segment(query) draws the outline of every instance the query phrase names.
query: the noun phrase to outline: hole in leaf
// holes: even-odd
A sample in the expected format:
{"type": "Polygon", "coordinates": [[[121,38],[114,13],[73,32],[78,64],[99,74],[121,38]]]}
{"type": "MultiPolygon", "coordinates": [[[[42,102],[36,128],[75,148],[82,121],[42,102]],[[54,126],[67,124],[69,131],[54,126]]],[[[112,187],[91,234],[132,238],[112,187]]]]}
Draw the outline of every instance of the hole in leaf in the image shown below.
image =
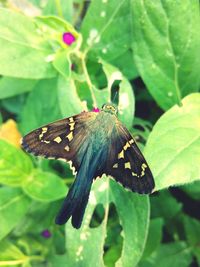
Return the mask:
{"type": "Polygon", "coordinates": [[[89,227],[94,228],[98,227],[102,222],[104,218],[105,214],[105,212],[104,208],[102,204],[98,204],[95,208],[95,209],[92,216],[89,226],[89,227]]]}
{"type": "Polygon", "coordinates": [[[92,82],[95,86],[96,88],[100,89],[104,89],[107,85],[107,79],[105,74],[103,70],[102,64],[98,63],[99,62],[94,62],[90,60],[88,60],[87,63],[87,67],[90,77],[90,78],[92,82]]]}
{"type": "Polygon", "coordinates": [[[115,206],[112,202],[109,206],[109,210],[107,226],[107,236],[105,240],[104,247],[104,260],[105,266],[114,267],[117,260],[120,258],[122,250],[123,242],[123,238],[121,235],[122,228],[119,221],[119,217],[115,206]]]}

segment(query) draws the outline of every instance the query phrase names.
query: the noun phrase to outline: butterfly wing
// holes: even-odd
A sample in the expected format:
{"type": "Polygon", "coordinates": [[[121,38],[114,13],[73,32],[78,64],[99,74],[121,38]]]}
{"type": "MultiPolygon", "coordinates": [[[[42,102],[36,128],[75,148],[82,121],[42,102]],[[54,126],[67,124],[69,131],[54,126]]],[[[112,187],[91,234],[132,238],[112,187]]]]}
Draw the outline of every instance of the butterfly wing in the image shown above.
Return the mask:
{"type": "Polygon", "coordinates": [[[138,147],[135,141],[127,129],[123,126],[121,122],[117,121],[117,124],[112,133],[110,141],[107,164],[105,172],[107,176],[108,175],[112,176],[116,181],[120,183],[125,187],[131,190],[142,194],[146,194],[151,193],[154,187],[154,181],[153,176],[149,167],[144,157],[138,147]]]}
{"type": "Polygon", "coordinates": [[[49,124],[39,128],[29,133],[23,137],[22,142],[22,146],[26,151],[31,153],[37,156],[43,156],[47,158],[63,159],[67,161],[71,161],[72,165],[77,172],[80,166],[81,157],[77,158],[77,154],[80,148],[90,133],[88,126],[94,121],[96,117],[96,113],[92,112],[83,112],[79,114],[72,117],[63,119],[49,124]]]}

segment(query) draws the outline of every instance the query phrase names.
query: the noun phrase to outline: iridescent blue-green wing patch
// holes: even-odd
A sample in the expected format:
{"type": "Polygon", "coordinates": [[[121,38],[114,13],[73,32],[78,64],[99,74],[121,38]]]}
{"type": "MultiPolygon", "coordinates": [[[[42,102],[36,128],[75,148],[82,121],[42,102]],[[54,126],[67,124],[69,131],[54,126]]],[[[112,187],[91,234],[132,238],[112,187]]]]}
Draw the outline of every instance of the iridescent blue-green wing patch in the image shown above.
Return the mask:
{"type": "Polygon", "coordinates": [[[96,118],[96,113],[92,112],[83,112],[79,114],[69,118],[62,119],[58,121],[45,125],[29,133],[23,137],[22,142],[22,146],[24,150],[37,156],[42,156],[46,158],[62,159],[67,161],[71,161],[72,165],[75,169],[77,171],[79,167],[81,158],[77,159],[77,153],[84,142],[87,138],[89,134],[89,129],[88,125],[96,118]]]}
{"type": "Polygon", "coordinates": [[[110,140],[108,156],[107,164],[105,173],[113,177],[117,182],[121,183],[124,187],[136,192],[143,194],[147,194],[151,193],[154,187],[154,181],[153,176],[149,167],[144,157],[138,147],[135,141],[127,129],[118,121],[116,127],[113,132],[110,140]]]}

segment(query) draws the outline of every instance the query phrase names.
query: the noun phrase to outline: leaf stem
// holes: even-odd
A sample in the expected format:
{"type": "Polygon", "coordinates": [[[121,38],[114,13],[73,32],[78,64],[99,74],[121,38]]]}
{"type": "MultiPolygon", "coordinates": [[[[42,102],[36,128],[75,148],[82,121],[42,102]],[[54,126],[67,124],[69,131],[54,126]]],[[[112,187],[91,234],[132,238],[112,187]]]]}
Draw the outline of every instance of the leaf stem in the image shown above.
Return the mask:
{"type": "Polygon", "coordinates": [[[81,17],[81,14],[84,6],[84,2],[82,0],[80,4],[79,4],[77,9],[75,13],[74,12],[73,20],[72,24],[76,26],[80,17],[81,17]]]}
{"type": "Polygon", "coordinates": [[[10,260],[0,261],[0,266],[11,266],[20,264],[24,264],[25,263],[33,260],[34,261],[44,261],[44,257],[37,255],[32,255],[34,256],[27,257],[21,258],[23,259],[14,260],[10,260]]]}
{"type": "Polygon", "coordinates": [[[88,85],[91,95],[93,103],[93,106],[96,107],[97,107],[97,104],[95,95],[93,91],[93,86],[91,81],[89,75],[86,64],[86,53],[80,53],[80,57],[82,66],[83,72],[85,76],[86,82],[88,85]]]}

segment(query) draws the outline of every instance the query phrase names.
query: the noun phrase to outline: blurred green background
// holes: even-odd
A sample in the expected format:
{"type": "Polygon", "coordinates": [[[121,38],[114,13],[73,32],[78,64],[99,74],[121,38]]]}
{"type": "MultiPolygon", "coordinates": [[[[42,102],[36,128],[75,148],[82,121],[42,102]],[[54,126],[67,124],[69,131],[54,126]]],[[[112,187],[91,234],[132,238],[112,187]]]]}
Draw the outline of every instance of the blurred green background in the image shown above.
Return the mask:
{"type": "Polygon", "coordinates": [[[0,124],[0,266],[40,267],[44,266],[63,267],[73,266],[82,267],[121,267],[159,267],[200,266],[200,180],[200,83],[200,17],[198,0],[114,0],[96,0],[90,1],[74,0],[21,0],[0,0],[0,105],[1,111],[0,124]],[[82,227],[78,230],[72,228],[70,221],[64,226],[55,225],[54,219],[63,200],[74,178],[69,166],[63,162],[34,157],[25,153],[20,147],[20,138],[30,131],[47,123],[97,107],[108,101],[115,101],[119,109],[119,118],[127,127],[136,139],[148,162],[154,175],[156,185],[155,192],[149,196],[142,196],[128,191],[107,176],[94,181],[82,227]],[[63,40],[63,33],[69,33],[73,40],[63,40]]]}

